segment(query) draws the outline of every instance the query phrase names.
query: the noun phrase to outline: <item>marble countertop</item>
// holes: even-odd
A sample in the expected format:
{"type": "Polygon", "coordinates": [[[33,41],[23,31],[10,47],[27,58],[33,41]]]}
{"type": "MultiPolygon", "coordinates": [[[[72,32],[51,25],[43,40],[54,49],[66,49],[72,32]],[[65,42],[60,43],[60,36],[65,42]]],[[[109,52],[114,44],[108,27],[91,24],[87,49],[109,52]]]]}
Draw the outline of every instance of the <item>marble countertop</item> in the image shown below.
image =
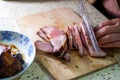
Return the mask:
{"type": "MultiPolygon", "coordinates": [[[[60,0],[20,0],[16,1],[6,0],[0,0],[0,30],[5,30],[20,31],[15,23],[16,20],[22,16],[23,16],[36,13],[39,12],[45,11],[50,9],[59,7],[64,6],[72,8],[72,9],[78,13],[79,13],[79,5],[78,0],[64,0],[66,1],[60,0]]],[[[120,61],[119,63],[96,72],[92,73],[88,75],[78,79],[79,80],[119,80],[120,72],[120,61]]],[[[43,70],[43,67],[39,67],[39,66],[35,61],[28,70],[18,79],[15,80],[47,80],[51,79],[51,77],[47,75],[46,71],[43,70]]],[[[91,20],[94,26],[95,26],[99,23],[104,20],[108,20],[105,17],[94,8],[91,5],[87,4],[88,6],[87,8],[90,15],[91,20]],[[103,17],[103,19],[101,20],[99,20],[99,17],[103,17]],[[94,11],[96,11],[96,14],[94,14],[94,11]]]]}

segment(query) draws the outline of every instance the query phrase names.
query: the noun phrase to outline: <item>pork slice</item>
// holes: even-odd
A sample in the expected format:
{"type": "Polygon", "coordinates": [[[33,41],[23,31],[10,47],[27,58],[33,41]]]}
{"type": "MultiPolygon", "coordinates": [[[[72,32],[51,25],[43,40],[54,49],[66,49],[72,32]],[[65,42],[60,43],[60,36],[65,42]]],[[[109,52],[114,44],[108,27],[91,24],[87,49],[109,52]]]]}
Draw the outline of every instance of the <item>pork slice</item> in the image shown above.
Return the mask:
{"type": "Polygon", "coordinates": [[[108,54],[107,53],[103,51],[103,50],[99,48],[99,50],[100,51],[96,52],[93,46],[91,41],[90,40],[89,36],[87,36],[91,34],[88,34],[87,30],[85,28],[84,23],[80,23],[81,28],[84,36],[85,38],[85,40],[87,44],[90,55],[94,57],[104,57],[108,54]]]}
{"type": "Polygon", "coordinates": [[[79,53],[79,55],[83,56],[83,51],[82,42],[81,42],[79,33],[77,27],[77,25],[74,25],[73,30],[73,32],[74,30],[73,35],[75,39],[75,41],[78,47],[79,53]]]}
{"type": "Polygon", "coordinates": [[[78,46],[80,56],[81,55],[82,56],[87,54],[87,52],[82,42],[81,37],[79,31],[80,33],[80,27],[79,29],[77,25],[76,25],[73,27],[74,31],[75,40],[78,46]]]}
{"type": "Polygon", "coordinates": [[[72,33],[70,28],[69,27],[68,25],[67,36],[68,34],[67,38],[68,36],[68,45],[70,51],[72,48],[73,42],[72,37],[72,33]]]}
{"type": "Polygon", "coordinates": [[[69,26],[69,31],[70,29],[71,33],[70,35],[72,35],[72,49],[78,49],[78,46],[75,39],[75,36],[74,31],[75,33],[73,26],[69,26]]]}
{"type": "Polygon", "coordinates": [[[68,49],[67,44],[66,44],[63,49],[60,55],[59,54],[59,58],[63,58],[63,56],[64,56],[67,51],[68,53],[68,49]]]}
{"type": "Polygon", "coordinates": [[[62,35],[66,35],[62,30],[55,28],[57,27],[51,26],[47,26],[40,29],[46,34],[49,39],[51,39],[55,37],[61,36],[62,35]]]}
{"type": "Polygon", "coordinates": [[[67,52],[63,57],[64,60],[70,62],[71,58],[70,60],[70,54],[67,52]]]}
{"type": "Polygon", "coordinates": [[[45,34],[42,34],[43,38],[45,35],[45,38],[48,37],[46,38],[50,40],[48,41],[44,40],[46,41],[39,41],[39,40],[35,42],[35,45],[38,50],[51,53],[53,55],[61,59],[63,59],[67,61],[70,61],[70,57],[68,52],[67,37],[66,33],[65,33],[62,31],[56,28],[51,26],[52,27],[46,27],[48,26],[41,28],[41,32],[45,34]]]}
{"type": "Polygon", "coordinates": [[[45,41],[49,41],[49,39],[46,35],[44,31],[43,32],[41,27],[40,29],[36,34],[45,41]]]}
{"type": "Polygon", "coordinates": [[[51,40],[50,38],[50,41],[53,47],[53,52],[58,52],[61,48],[65,48],[64,47],[67,42],[67,38],[66,35],[60,35],[60,36],[52,38],[51,40]]]}
{"type": "Polygon", "coordinates": [[[49,53],[52,53],[53,52],[52,48],[52,44],[51,46],[50,42],[43,41],[37,40],[36,42],[35,40],[35,45],[37,49],[37,50],[49,53]]]}
{"type": "Polygon", "coordinates": [[[80,34],[81,40],[86,50],[88,50],[88,47],[86,42],[85,37],[82,30],[81,30],[80,34]]]}
{"type": "Polygon", "coordinates": [[[86,49],[88,49],[86,45],[87,45],[85,41],[84,35],[82,34],[82,30],[80,25],[76,27],[78,28],[77,29],[79,33],[80,38],[82,45],[83,50],[83,54],[86,55],[88,54],[88,50],[86,49]]]}
{"type": "Polygon", "coordinates": [[[56,52],[57,52],[62,48],[64,48],[64,44],[65,45],[67,40],[67,36],[66,36],[65,32],[62,31],[54,27],[50,26],[51,27],[46,27],[42,28],[42,32],[43,30],[47,36],[50,40],[50,42],[53,47],[53,53],[56,52]]]}
{"type": "Polygon", "coordinates": [[[59,56],[59,58],[63,59],[68,62],[70,62],[70,56],[68,56],[69,54],[68,45],[66,44],[63,49],[63,50],[59,56]],[[67,56],[66,57],[66,55],[67,55],[67,56]]]}
{"type": "Polygon", "coordinates": [[[37,50],[49,53],[61,59],[63,59],[68,62],[70,62],[70,57],[68,51],[67,46],[66,44],[65,48],[60,49],[58,52],[54,52],[53,54],[52,49],[52,47],[50,43],[48,42],[37,40],[35,43],[35,45],[37,49],[37,50]],[[65,57],[64,58],[64,56],[65,56],[65,57]]]}

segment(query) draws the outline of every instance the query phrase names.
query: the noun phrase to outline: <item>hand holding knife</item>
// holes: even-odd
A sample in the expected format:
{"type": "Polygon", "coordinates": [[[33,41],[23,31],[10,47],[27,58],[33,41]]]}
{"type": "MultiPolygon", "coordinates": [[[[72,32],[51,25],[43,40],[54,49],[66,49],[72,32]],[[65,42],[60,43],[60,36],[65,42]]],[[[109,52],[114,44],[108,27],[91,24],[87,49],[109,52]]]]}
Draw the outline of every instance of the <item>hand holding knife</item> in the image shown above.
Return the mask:
{"type": "Polygon", "coordinates": [[[88,46],[88,49],[92,56],[98,57],[103,56],[105,56],[107,54],[105,53],[99,48],[98,43],[95,36],[92,25],[89,18],[85,4],[85,0],[80,0],[80,14],[83,20],[82,23],[82,27],[81,25],[82,30],[85,34],[87,36],[86,39],[85,39],[88,46]]]}

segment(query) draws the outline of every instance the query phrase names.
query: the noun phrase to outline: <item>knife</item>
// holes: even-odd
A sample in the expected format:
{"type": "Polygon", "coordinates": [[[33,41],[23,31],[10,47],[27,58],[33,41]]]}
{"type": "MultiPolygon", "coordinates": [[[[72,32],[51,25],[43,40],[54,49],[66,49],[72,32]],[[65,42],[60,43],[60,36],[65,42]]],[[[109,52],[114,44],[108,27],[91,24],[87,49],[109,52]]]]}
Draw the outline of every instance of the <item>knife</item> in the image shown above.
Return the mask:
{"type": "Polygon", "coordinates": [[[83,22],[82,22],[84,26],[84,28],[88,36],[90,41],[91,41],[92,45],[90,46],[94,46],[93,47],[95,51],[95,52],[99,54],[98,51],[99,53],[100,49],[98,45],[98,43],[95,36],[92,25],[89,18],[87,10],[85,4],[85,0],[80,0],[80,14],[83,20],[83,22]]]}

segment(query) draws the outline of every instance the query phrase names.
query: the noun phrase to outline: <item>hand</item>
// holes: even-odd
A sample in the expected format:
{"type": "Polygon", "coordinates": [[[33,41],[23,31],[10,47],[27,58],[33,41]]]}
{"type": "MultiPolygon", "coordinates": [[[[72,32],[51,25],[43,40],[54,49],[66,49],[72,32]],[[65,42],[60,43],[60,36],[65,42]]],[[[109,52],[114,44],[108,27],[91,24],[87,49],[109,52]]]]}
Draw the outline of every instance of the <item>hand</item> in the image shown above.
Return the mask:
{"type": "Polygon", "coordinates": [[[88,3],[92,4],[97,0],[86,0],[88,3]]]}
{"type": "Polygon", "coordinates": [[[103,48],[118,47],[120,47],[120,18],[116,18],[116,19],[109,20],[102,23],[97,27],[95,29],[95,34],[98,41],[99,46],[103,48]]]}
{"type": "Polygon", "coordinates": [[[116,18],[120,18],[120,10],[118,1],[120,0],[100,0],[102,1],[102,5],[108,14],[109,14],[113,17],[116,18]]]}

